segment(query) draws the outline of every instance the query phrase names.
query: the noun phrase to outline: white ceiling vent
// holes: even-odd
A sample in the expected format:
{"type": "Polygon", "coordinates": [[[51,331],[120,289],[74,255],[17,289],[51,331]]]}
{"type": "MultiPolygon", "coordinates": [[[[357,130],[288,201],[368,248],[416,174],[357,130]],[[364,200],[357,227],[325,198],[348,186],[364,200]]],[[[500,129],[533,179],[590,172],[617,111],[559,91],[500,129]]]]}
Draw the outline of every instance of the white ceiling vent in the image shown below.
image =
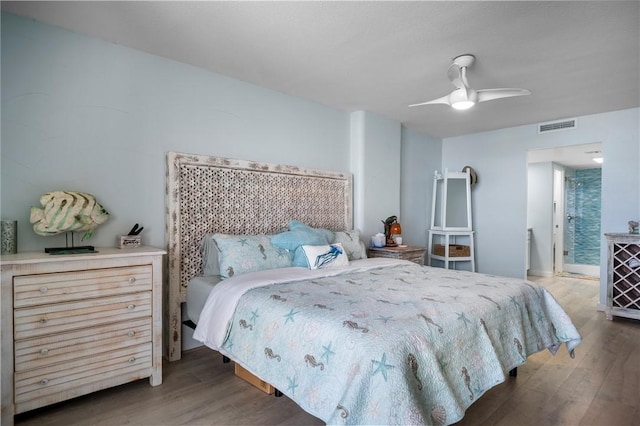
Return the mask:
{"type": "Polygon", "coordinates": [[[539,124],[538,133],[543,133],[559,131],[564,130],[575,129],[577,126],[577,122],[575,118],[561,121],[550,122],[544,123],[539,124]]]}

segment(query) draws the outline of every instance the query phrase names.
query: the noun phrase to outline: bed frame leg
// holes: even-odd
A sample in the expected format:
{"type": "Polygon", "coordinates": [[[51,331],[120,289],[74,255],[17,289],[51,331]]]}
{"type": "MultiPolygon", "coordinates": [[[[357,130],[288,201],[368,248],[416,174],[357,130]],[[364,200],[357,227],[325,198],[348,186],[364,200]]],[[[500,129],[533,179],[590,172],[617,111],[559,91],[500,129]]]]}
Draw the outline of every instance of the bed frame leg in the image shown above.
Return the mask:
{"type": "Polygon", "coordinates": [[[230,362],[230,358],[227,358],[229,357],[223,355],[222,359],[225,364],[230,362]]]}
{"type": "Polygon", "coordinates": [[[275,397],[282,397],[283,395],[283,393],[277,389],[275,389],[274,394],[275,397]]]}
{"type": "Polygon", "coordinates": [[[509,376],[512,377],[517,377],[517,367],[513,368],[513,369],[509,371],[509,376]]]}

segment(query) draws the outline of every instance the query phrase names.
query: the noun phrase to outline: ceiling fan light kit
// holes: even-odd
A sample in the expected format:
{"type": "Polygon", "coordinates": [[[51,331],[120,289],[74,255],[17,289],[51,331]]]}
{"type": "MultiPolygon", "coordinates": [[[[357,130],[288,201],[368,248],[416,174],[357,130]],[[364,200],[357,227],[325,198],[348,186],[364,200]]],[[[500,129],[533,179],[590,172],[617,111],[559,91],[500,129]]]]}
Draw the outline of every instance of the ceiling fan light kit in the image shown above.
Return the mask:
{"type": "Polygon", "coordinates": [[[477,92],[472,89],[465,90],[461,89],[455,89],[448,97],[449,103],[454,109],[461,110],[465,110],[470,108],[474,106],[478,99],[477,92]]]}
{"type": "Polygon", "coordinates": [[[472,65],[475,60],[475,56],[470,54],[464,54],[454,58],[452,63],[447,72],[447,75],[452,84],[456,87],[450,94],[427,102],[409,105],[410,107],[434,104],[446,104],[457,110],[465,110],[473,107],[476,103],[509,97],[529,95],[532,93],[529,90],[516,88],[504,88],[475,90],[469,86],[467,78],[467,69],[472,65]]]}

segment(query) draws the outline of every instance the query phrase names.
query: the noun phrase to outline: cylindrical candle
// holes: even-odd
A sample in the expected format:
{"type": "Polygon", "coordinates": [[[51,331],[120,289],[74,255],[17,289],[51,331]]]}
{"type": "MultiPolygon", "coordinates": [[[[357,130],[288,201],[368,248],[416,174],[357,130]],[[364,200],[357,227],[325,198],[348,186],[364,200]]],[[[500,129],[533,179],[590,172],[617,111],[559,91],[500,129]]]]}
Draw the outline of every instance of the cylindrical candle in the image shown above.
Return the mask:
{"type": "Polygon", "coordinates": [[[17,253],[17,220],[0,220],[0,241],[1,249],[0,254],[4,255],[7,254],[13,254],[17,253]]]}

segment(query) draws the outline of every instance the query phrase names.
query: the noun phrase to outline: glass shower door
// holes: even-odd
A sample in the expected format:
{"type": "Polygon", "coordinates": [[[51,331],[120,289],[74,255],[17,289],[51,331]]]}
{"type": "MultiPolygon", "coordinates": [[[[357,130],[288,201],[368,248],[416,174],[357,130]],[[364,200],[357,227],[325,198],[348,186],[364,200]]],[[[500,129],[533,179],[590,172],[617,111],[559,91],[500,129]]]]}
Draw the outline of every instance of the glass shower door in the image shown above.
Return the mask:
{"type": "Polygon", "coordinates": [[[601,168],[575,170],[567,168],[565,172],[565,204],[563,256],[564,270],[568,272],[589,275],[599,275],[601,234],[600,226],[601,208],[601,168]]]}

